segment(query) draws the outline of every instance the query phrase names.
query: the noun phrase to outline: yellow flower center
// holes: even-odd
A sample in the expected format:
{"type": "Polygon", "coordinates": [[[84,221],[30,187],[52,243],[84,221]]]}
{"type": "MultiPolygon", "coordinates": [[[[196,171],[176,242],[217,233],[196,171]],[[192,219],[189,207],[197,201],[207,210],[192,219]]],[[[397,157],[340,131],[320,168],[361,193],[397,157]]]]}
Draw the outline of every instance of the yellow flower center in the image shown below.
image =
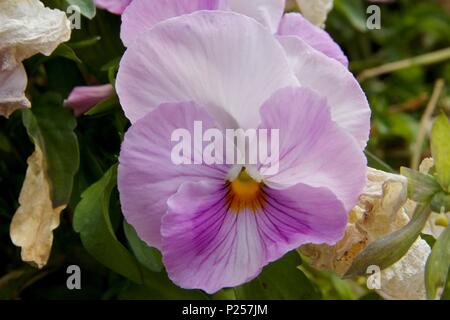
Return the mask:
{"type": "Polygon", "coordinates": [[[244,209],[249,208],[254,212],[255,212],[262,207],[265,201],[263,189],[263,183],[256,182],[246,171],[244,167],[237,177],[231,182],[227,181],[228,191],[226,199],[229,209],[237,213],[244,209]]]}

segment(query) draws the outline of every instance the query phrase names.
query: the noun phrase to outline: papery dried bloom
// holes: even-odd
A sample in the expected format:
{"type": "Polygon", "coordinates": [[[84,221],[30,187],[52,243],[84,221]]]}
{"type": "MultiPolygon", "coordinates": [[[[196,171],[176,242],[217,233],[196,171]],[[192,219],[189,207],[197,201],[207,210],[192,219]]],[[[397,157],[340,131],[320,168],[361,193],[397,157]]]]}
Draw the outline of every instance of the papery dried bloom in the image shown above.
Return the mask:
{"type": "MultiPolygon", "coordinates": [[[[334,243],[343,236],[348,211],[354,206],[365,182],[366,161],[362,152],[368,137],[370,113],[366,99],[356,80],[343,65],[312,48],[297,37],[276,37],[269,28],[244,15],[220,11],[202,11],[166,20],[144,30],[129,46],[121,62],[116,83],[116,88],[123,108],[132,125],[125,137],[119,160],[118,185],[123,213],[129,223],[133,225],[143,240],[162,251],[164,263],[171,279],[183,288],[199,288],[211,293],[224,287],[235,286],[255,278],[266,264],[277,259],[301,243],[334,243]],[[177,165],[171,161],[172,133],[176,128],[184,128],[194,135],[194,121],[201,121],[203,128],[222,130],[231,128],[280,129],[279,169],[277,173],[267,173],[261,164],[215,164],[177,165]],[[281,39],[291,53],[288,59],[281,39]]],[[[191,163],[194,153],[186,157],[191,163]]]]}
{"type": "MultiPolygon", "coordinates": [[[[410,218],[407,213],[414,209],[409,201],[407,203],[407,181],[405,177],[369,168],[366,187],[360,197],[359,202],[349,213],[349,222],[346,229],[344,238],[334,246],[322,245],[307,245],[300,248],[301,252],[311,258],[311,264],[319,268],[334,271],[341,275],[345,274],[356,256],[370,243],[385,235],[401,228],[409,222],[410,218]]],[[[424,273],[426,260],[431,249],[426,242],[419,238],[403,258],[381,272],[381,288],[378,293],[386,298],[405,299],[425,299],[424,273]]]]}
{"type": "Polygon", "coordinates": [[[31,106],[29,101],[26,97],[24,92],[26,88],[27,82],[27,78],[25,70],[22,64],[18,64],[16,67],[6,70],[0,71],[0,116],[8,117],[13,111],[19,108],[27,108],[31,106]]]}
{"type": "Polygon", "coordinates": [[[407,300],[422,300],[426,299],[426,291],[424,283],[425,268],[428,257],[431,253],[431,249],[427,242],[419,237],[404,256],[394,264],[381,272],[381,289],[377,290],[380,295],[386,299],[407,300]]]}
{"type": "Polygon", "coordinates": [[[38,53],[48,55],[62,42],[67,41],[70,37],[70,23],[64,12],[54,9],[46,8],[39,0],[2,0],[0,3],[0,115],[8,117],[15,109],[29,107],[30,104],[23,93],[26,85],[27,79],[21,63],[24,60],[38,53]]]}
{"type": "Polygon", "coordinates": [[[1,66],[2,70],[7,69],[38,53],[46,55],[50,55],[59,44],[70,39],[70,22],[63,11],[55,9],[46,8],[39,0],[4,0],[0,2],[0,53],[10,56],[6,59],[7,63],[1,66]]]}
{"type": "Polygon", "coordinates": [[[327,18],[328,14],[333,8],[333,0],[296,0],[299,8],[301,12],[309,21],[318,26],[323,27],[327,18]]]}

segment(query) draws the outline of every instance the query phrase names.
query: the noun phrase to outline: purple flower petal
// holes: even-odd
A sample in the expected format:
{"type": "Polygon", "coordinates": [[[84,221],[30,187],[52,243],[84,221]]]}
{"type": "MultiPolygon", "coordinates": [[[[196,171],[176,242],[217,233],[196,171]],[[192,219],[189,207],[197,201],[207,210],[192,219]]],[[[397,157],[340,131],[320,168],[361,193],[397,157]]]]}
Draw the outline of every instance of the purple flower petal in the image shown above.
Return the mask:
{"type": "Polygon", "coordinates": [[[88,111],[97,104],[101,102],[114,95],[114,90],[111,84],[104,84],[106,85],[92,86],[79,86],[74,88],[69,95],[69,97],[65,100],[64,105],[74,111],[75,116],[80,116],[88,111]]]}
{"type": "Polygon", "coordinates": [[[153,26],[157,23],[166,19],[194,12],[200,10],[216,10],[225,8],[225,0],[154,0],[150,1],[146,0],[134,0],[128,7],[122,15],[121,38],[125,46],[129,46],[143,31],[153,26]]]}
{"type": "Polygon", "coordinates": [[[112,13],[117,14],[119,15],[123,13],[132,0],[95,0],[95,3],[97,7],[107,10],[112,13]]]}
{"type": "Polygon", "coordinates": [[[285,0],[228,0],[230,10],[239,13],[249,16],[255,19],[270,29],[272,33],[276,33],[282,16],[284,11],[285,5],[285,0]]]}
{"type": "MultiPolygon", "coordinates": [[[[261,128],[272,129],[279,129],[279,170],[277,174],[265,177],[270,186],[278,188],[284,188],[301,183],[314,187],[322,187],[327,188],[335,194],[343,203],[346,210],[350,210],[357,202],[357,198],[364,188],[366,176],[366,158],[352,137],[332,120],[326,98],[320,96],[312,90],[305,88],[284,88],[275,93],[261,108],[262,119],[261,128]]],[[[263,169],[261,174],[265,175],[263,169]]]]}
{"type": "Polygon", "coordinates": [[[353,136],[356,140],[362,149],[366,146],[368,140],[370,129],[370,116],[371,112],[367,99],[358,82],[345,66],[333,59],[312,48],[298,37],[290,36],[280,36],[279,39],[286,51],[291,65],[301,85],[313,89],[322,96],[327,98],[327,102],[331,109],[332,119],[353,136]]]}
{"type": "Polygon", "coordinates": [[[264,27],[253,19],[235,13],[216,11],[202,11],[166,20],[143,32],[137,41],[130,45],[121,62],[116,83],[116,88],[126,115],[131,121],[135,122],[160,104],[166,102],[194,101],[207,107],[211,115],[218,119],[217,110],[223,109],[236,120],[241,128],[256,127],[259,123],[259,109],[263,102],[277,89],[298,84],[286,58],[286,54],[275,37],[264,27]]]}
{"type": "Polygon", "coordinates": [[[330,36],[326,31],[314,25],[298,13],[289,13],[284,15],[279,26],[278,34],[282,36],[296,36],[300,38],[313,48],[323,53],[329,57],[337,60],[347,67],[348,65],[348,60],[340,47],[330,36]]]}
{"type": "MultiPolygon", "coordinates": [[[[161,218],[166,212],[167,208],[166,202],[169,197],[175,193],[183,182],[190,181],[197,181],[201,179],[223,180],[227,173],[229,167],[225,165],[218,165],[213,167],[206,165],[177,165],[172,162],[171,153],[175,143],[171,141],[172,133],[175,129],[184,128],[192,133],[194,129],[194,121],[202,121],[203,130],[218,127],[203,108],[198,107],[192,103],[180,103],[176,104],[168,104],[160,106],[132,125],[126,134],[121,148],[118,171],[118,186],[123,213],[127,221],[134,226],[140,237],[151,246],[160,248],[161,244],[160,234],[161,218]]],[[[192,154],[191,161],[195,154],[196,150],[192,154]]]]}
{"type": "Polygon", "coordinates": [[[170,278],[181,287],[189,289],[200,288],[209,293],[213,293],[224,287],[231,287],[239,285],[256,277],[266,264],[281,257],[287,252],[305,243],[328,243],[333,244],[342,237],[347,219],[345,210],[333,194],[326,189],[317,189],[302,185],[297,185],[285,190],[266,190],[268,203],[256,212],[247,209],[238,213],[229,211],[225,200],[227,190],[223,183],[210,181],[184,183],[175,195],[168,200],[169,211],[163,218],[162,230],[163,240],[163,259],[170,278]]]}

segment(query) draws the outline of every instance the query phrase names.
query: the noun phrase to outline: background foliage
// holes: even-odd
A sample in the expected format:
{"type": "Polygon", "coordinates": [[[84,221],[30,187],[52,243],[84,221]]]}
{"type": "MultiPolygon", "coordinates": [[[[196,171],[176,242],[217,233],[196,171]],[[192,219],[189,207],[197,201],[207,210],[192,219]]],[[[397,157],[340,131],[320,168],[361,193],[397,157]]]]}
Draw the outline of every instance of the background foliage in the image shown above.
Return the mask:
{"type": "MultiPolygon", "coordinates": [[[[82,117],[75,118],[69,110],[63,109],[62,103],[74,86],[87,84],[114,83],[118,62],[125,49],[119,38],[120,17],[98,10],[93,20],[83,17],[81,30],[74,30],[71,40],[57,49],[51,57],[35,56],[25,62],[29,80],[27,91],[33,106],[30,110],[15,112],[9,120],[0,117],[0,298],[67,299],[148,299],[152,298],[207,299],[235,298],[312,299],[379,299],[375,293],[367,291],[363,285],[365,279],[341,280],[335,274],[314,270],[306,264],[301,265],[301,258],[294,251],[267,267],[257,279],[234,290],[230,289],[223,290],[213,296],[207,296],[204,292],[182,290],[171,283],[163,269],[159,252],[146,246],[137,236],[133,228],[123,221],[115,181],[117,158],[124,133],[129,125],[121,110],[116,97],[109,99],[82,117]],[[45,140],[49,169],[58,186],[54,199],[70,198],[68,207],[62,214],[60,227],[56,230],[51,259],[45,269],[39,270],[25,264],[20,260],[20,250],[11,243],[9,236],[10,221],[18,206],[18,199],[27,166],[26,160],[34,150],[31,138],[45,140]],[[82,290],[66,290],[66,267],[72,264],[80,265],[82,272],[82,290]]],[[[450,60],[441,59],[431,64],[420,64],[376,77],[364,79],[364,71],[394,61],[411,58],[444,49],[450,45],[450,1],[432,1],[398,0],[393,3],[381,4],[382,30],[366,30],[366,2],[357,0],[335,0],[335,7],[327,22],[327,29],[349,57],[351,71],[359,76],[373,111],[371,137],[368,148],[370,165],[377,168],[398,172],[400,166],[409,166],[417,152],[420,157],[430,156],[429,142],[425,141],[420,147],[416,146],[420,120],[437,79],[444,79],[447,89],[450,82],[450,60]]],[[[90,1],[47,0],[46,5],[64,9],[68,3],[86,3],[90,1]]],[[[443,96],[439,101],[438,107],[450,115],[450,97],[445,88],[443,96]]],[[[88,5],[83,7],[86,17],[93,17],[95,8],[88,5]]]]}

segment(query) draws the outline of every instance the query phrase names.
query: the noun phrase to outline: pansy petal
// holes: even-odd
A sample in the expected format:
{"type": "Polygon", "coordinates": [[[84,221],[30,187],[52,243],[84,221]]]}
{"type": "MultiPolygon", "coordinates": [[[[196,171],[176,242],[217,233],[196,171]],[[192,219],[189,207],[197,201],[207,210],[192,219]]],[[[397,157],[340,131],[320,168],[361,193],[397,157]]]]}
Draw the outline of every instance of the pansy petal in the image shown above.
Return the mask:
{"type": "Polygon", "coordinates": [[[200,10],[213,10],[224,9],[225,0],[154,0],[150,1],[146,0],[134,0],[128,7],[122,15],[121,38],[125,46],[129,46],[144,30],[153,26],[157,23],[166,19],[194,12],[200,10]]]}
{"type": "Polygon", "coordinates": [[[114,90],[111,84],[105,84],[107,85],[91,86],[78,86],[73,89],[64,103],[65,106],[73,110],[76,117],[80,116],[91,109],[95,105],[114,95],[114,90]]]}
{"type": "Polygon", "coordinates": [[[348,67],[348,60],[342,50],[326,31],[314,25],[306,19],[301,14],[295,13],[288,13],[283,16],[277,33],[282,36],[296,36],[300,38],[313,48],[323,53],[329,57],[341,62],[344,66],[348,67]]]}
{"type": "MultiPolygon", "coordinates": [[[[331,119],[330,110],[327,104],[327,100],[308,88],[290,88],[280,89],[261,107],[262,121],[260,128],[273,129],[279,129],[279,172],[265,177],[269,184],[277,188],[283,188],[297,184],[302,183],[315,187],[325,187],[332,191],[343,203],[346,210],[350,210],[356,203],[359,195],[364,188],[366,177],[366,158],[352,137],[331,119]]],[[[260,171],[265,174],[264,168],[260,171]]]]}
{"type": "Polygon", "coordinates": [[[245,0],[228,0],[229,7],[232,11],[246,15],[254,18],[261,23],[270,29],[274,34],[277,30],[285,7],[285,0],[250,0],[252,1],[245,0]]]}
{"type": "Polygon", "coordinates": [[[24,68],[21,63],[16,65],[16,67],[10,70],[0,71],[0,116],[10,117],[8,116],[17,109],[26,108],[32,107],[24,93],[27,85],[27,76],[24,68]]]}
{"type": "MultiPolygon", "coordinates": [[[[172,161],[172,150],[178,142],[172,142],[172,133],[177,129],[182,128],[187,130],[194,140],[194,121],[202,121],[203,130],[217,127],[204,109],[191,103],[163,104],[132,125],[126,134],[120,152],[118,172],[118,186],[123,213],[128,222],[134,226],[140,237],[150,245],[159,248],[161,243],[160,238],[160,230],[161,218],[166,212],[166,202],[169,197],[176,192],[178,188],[183,182],[202,179],[218,179],[223,180],[228,170],[227,166],[209,166],[205,164],[176,164],[172,161]]],[[[185,156],[193,163],[194,157],[204,146],[194,146],[191,157],[185,156]]]]}
{"type": "Polygon", "coordinates": [[[162,230],[163,240],[163,259],[170,278],[178,285],[186,289],[200,288],[209,293],[213,293],[224,287],[233,287],[249,281],[259,274],[262,268],[270,262],[280,258],[286,253],[304,243],[334,243],[341,238],[346,224],[346,213],[340,202],[327,189],[316,189],[301,184],[286,190],[268,190],[267,205],[255,212],[249,209],[236,213],[229,210],[226,201],[226,186],[222,183],[207,181],[184,183],[178,191],[168,202],[169,210],[163,218],[162,230]]]}
{"type": "Polygon", "coordinates": [[[257,127],[259,120],[258,110],[264,101],[277,89],[298,83],[288,63],[285,52],[279,43],[267,29],[253,19],[236,13],[217,11],[200,11],[195,13],[167,20],[144,32],[128,49],[122,59],[117,77],[116,88],[126,115],[133,123],[163,102],[194,101],[207,107],[211,115],[218,120],[223,118],[216,113],[225,110],[236,120],[240,127],[257,127]]]}
{"type": "Polygon", "coordinates": [[[122,14],[127,7],[131,2],[133,0],[95,0],[96,7],[107,10],[112,13],[120,15],[121,14],[122,14]]]}
{"type": "Polygon", "coordinates": [[[371,112],[367,99],[358,82],[345,66],[311,47],[298,37],[292,36],[280,36],[279,39],[286,51],[291,65],[301,85],[308,87],[318,92],[323,96],[327,97],[328,103],[330,107],[333,120],[355,137],[356,140],[362,149],[366,146],[368,140],[370,129],[370,116],[371,112]]]}

